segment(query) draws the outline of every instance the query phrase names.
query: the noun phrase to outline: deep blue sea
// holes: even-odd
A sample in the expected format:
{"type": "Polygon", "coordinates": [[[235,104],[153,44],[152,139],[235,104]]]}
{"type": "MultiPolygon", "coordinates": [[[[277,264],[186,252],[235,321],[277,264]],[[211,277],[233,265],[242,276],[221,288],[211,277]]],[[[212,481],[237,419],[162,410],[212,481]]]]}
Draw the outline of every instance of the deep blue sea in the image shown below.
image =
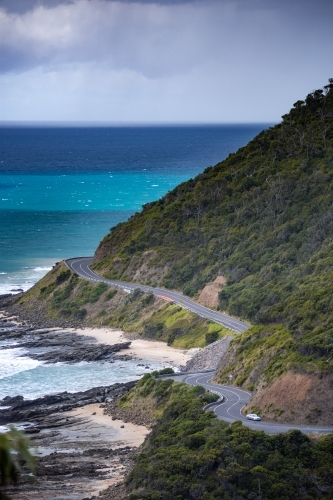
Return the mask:
{"type": "MultiPolygon", "coordinates": [[[[26,290],[45,274],[55,262],[68,257],[92,255],[100,241],[110,228],[141,209],[143,204],[159,198],[178,184],[195,176],[206,168],[222,160],[257,135],[267,124],[242,125],[131,127],[0,127],[0,294],[20,289],[26,290]]],[[[14,349],[0,350],[0,396],[20,394],[31,397],[60,390],[79,390],[104,383],[133,378],[137,370],[135,363],[127,362],[126,368],[98,364],[46,365],[18,356],[23,351],[14,349]]]]}

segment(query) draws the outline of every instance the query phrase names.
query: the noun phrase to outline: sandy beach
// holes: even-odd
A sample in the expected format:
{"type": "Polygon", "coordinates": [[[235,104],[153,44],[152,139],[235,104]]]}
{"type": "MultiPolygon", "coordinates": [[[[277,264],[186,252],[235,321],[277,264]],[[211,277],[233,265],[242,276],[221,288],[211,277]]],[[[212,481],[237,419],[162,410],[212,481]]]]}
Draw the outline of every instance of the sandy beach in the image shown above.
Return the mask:
{"type": "Polygon", "coordinates": [[[142,444],[146,436],[150,431],[144,426],[136,425],[132,423],[119,420],[112,420],[110,416],[103,414],[103,410],[98,403],[95,403],[74,409],[69,412],[70,416],[87,419],[90,423],[89,427],[98,429],[98,434],[99,438],[108,441],[112,447],[114,449],[125,446],[137,447],[142,444]]]}
{"type": "MultiPolygon", "coordinates": [[[[28,421],[38,431],[32,435],[33,442],[37,447],[36,453],[39,458],[34,482],[28,482],[28,478],[22,477],[18,488],[8,486],[8,495],[15,500],[76,500],[82,500],[93,494],[97,495],[106,488],[120,483],[134,464],[134,458],[138,449],[150,431],[150,423],[145,424],[143,419],[129,421],[118,414],[105,414],[104,392],[97,397],[95,392],[85,396],[89,402],[69,410],[68,405],[73,404],[73,395],[65,396],[54,404],[56,409],[45,415],[44,408],[39,415],[37,406],[33,418],[28,421]],[[59,481],[63,486],[59,490],[59,481]]],[[[87,354],[92,355],[104,345],[111,346],[122,343],[131,342],[130,348],[116,351],[116,355],[129,355],[140,361],[147,363],[155,360],[176,367],[186,364],[194,352],[173,348],[162,342],[139,338],[133,339],[121,330],[112,328],[85,327],[69,328],[57,327],[35,328],[33,339],[30,339],[31,327],[21,324],[19,334],[27,335],[27,339],[42,345],[44,341],[52,339],[58,346],[57,351],[53,349],[51,358],[65,351],[68,356],[73,344],[76,354],[72,356],[75,363],[81,359],[78,353],[86,359],[87,354]],[[27,333],[22,331],[27,327],[27,333]]],[[[3,314],[3,327],[7,324],[11,330],[14,322],[19,324],[19,318],[3,314]]],[[[79,391],[80,397],[76,400],[82,402],[83,393],[79,391]]],[[[99,388],[86,390],[93,391],[99,388]]]]}
{"type": "MultiPolygon", "coordinates": [[[[100,344],[112,345],[123,342],[131,341],[131,347],[119,352],[119,354],[127,354],[139,359],[164,361],[172,364],[177,367],[185,365],[187,361],[191,359],[196,350],[191,349],[190,351],[182,349],[170,347],[164,342],[141,338],[135,339],[128,338],[123,331],[115,328],[101,327],[61,328],[57,327],[50,327],[48,331],[65,331],[78,333],[85,336],[94,338],[100,344]]],[[[0,319],[5,319],[16,324],[21,324],[19,318],[14,315],[8,316],[5,311],[0,311],[0,319]]]]}
{"type": "Polygon", "coordinates": [[[132,340],[126,337],[126,334],[120,330],[109,328],[93,328],[87,327],[79,331],[80,334],[96,338],[98,343],[106,344],[110,345],[131,340],[131,347],[123,351],[119,351],[119,354],[128,354],[136,357],[139,359],[151,359],[169,362],[176,366],[185,365],[188,360],[191,359],[191,355],[186,350],[174,348],[169,346],[164,342],[141,339],[132,340]]]}

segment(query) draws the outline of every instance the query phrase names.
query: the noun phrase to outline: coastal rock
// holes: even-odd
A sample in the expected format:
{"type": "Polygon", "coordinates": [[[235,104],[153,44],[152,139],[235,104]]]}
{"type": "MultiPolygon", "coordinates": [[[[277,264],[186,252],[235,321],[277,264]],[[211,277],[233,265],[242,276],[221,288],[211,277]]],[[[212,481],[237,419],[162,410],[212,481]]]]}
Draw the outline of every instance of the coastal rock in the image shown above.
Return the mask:
{"type": "MultiPolygon", "coordinates": [[[[33,482],[22,460],[20,464],[27,473],[19,476],[18,486],[8,485],[0,491],[5,493],[13,500],[58,500],[80,500],[87,497],[88,492],[105,490],[111,483],[112,490],[133,467],[138,448],[124,444],[123,438],[118,438],[110,430],[107,423],[92,420],[80,412],[66,413],[79,406],[83,407],[90,403],[96,403],[96,399],[108,394],[119,398],[134,386],[135,382],[108,386],[98,387],[83,392],[73,393],[64,392],[39,398],[32,401],[24,400],[22,396],[7,397],[0,401],[0,416],[7,415],[8,422],[25,422],[22,426],[36,448],[37,455],[35,472],[33,482]]],[[[95,406],[91,415],[97,414],[95,406]]]]}
{"type": "Polygon", "coordinates": [[[119,383],[113,385],[94,388],[82,392],[74,393],[63,392],[58,394],[48,395],[32,400],[25,400],[22,396],[6,397],[0,401],[0,425],[3,425],[16,422],[26,422],[33,421],[39,417],[43,417],[43,421],[39,423],[38,428],[48,427],[48,421],[44,418],[54,413],[66,411],[89,404],[96,403],[100,403],[105,401],[105,395],[107,390],[108,397],[116,398],[121,396],[134,386],[136,382],[132,381],[123,384],[119,383]]]}
{"type": "MultiPolygon", "coordinates": [[[[38,329],[24,325],[19,325],[0,320],[0,340],[11,340],[17,342],[15,345],[9,344],[0,348],[1,349],[23,348],[28,350],[28,356],[33,359],[47,363],[54,363],[63,362],[71,364],[83,361],[89,362],[98,361],[105,361],[112,362],[118,359],[125,361],[132,358],[128,355],[120,355],[116,356],[116,353],[130,347],[131,341],[111,345],[99,344],[93,338],[78,334],[79,333],[63,330],[51,330],[48,328],[38,329]]],[[[26,353],[21,356],[26,356],[26,353]]]]}
{"type": "Polygon", "coordinates": [[[209,369],[216,369],[222,358],[226,352],[231,341],[233,337],[232,336],[228,336],[209,345],[202,349],[198,352],[186,363],[185,367],[182,367],[184,371],[193,371],[209,369]]]}

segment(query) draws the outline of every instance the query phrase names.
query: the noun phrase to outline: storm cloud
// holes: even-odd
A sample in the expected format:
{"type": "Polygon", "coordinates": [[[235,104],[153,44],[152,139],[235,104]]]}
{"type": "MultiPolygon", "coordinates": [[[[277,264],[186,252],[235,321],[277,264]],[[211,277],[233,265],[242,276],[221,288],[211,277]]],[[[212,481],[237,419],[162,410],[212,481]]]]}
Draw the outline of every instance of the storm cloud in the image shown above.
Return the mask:
{"type": "Polygon", "coordinates": [[[333,15],[333,4],[327,1],[225,0],[198,1],[165,0],[153,1],[73,0],[0,0],[0,21],[1,43],[0,68],[4,92],[0,104],[3,119],[99,120],[122,121],[272,121],[278,119],[293,98],[301,98],[302,94],[324,84],[331,75],[333,36],[331,26],[333,15]],[[261,101],[261,109],[256,108],[261,101]]]}

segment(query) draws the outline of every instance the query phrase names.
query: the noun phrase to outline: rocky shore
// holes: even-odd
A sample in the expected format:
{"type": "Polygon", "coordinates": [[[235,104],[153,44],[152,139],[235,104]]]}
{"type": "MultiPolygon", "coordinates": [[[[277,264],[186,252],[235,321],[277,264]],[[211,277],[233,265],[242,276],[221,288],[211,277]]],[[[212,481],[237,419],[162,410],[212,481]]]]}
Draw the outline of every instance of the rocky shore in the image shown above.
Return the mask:
{"type": "MultiPolygon", "coordinates": [[[[8,396],[0,401],[0,425],[18,422],[29,422],[23,430],[27,433],[38,433],[41,429],[53,427],[57,426],[55,419],[46,419],[49,415],[62,413],[88,404],[110,402],[121,396],[135,385],[135,381],[122,384],[118,383],[110,386],[93,388],[85,391],[74,393],[63,392],[56,394],[48,395],[32,400],[25,400],[21,395],[13,397],[8,396]]],[[[62,421],[62,417],[57,417],[57,420],[62,421]]]]}
{"type": "Polygon", "coordinates": [[[121,421],[117,415],[104,416],[105,404],[114,402],[134,386],[136,382],[130,382],[104,387],[100,387],[77,393],[61,393],[27,401],[21,396],[4,398],[0,403],[1,425],[20,422],[18,427],[26,432],[32,440],[32,445],[36,448],[37,464],[34,478],[24,474],[20,476],[19,485],[7,487],[6,492],[13,500],[32,500],[38,498],[42,500],[81,500],[93,497],[102,490],[120,484],[125,474],[133,467],[133,459],[138,450],[136,442],[140,445],[148,431],[144,426],[121,421]]]}
{"type": "MultiPolygon", "coordinates": [[[[64,392],[48,395],[32,400],[26,399],[22,396],[6,397],[0,401],[0,426],[13,424],[28,435],[36,449],[37,462],[35,474],[32,478],[28,471],[20,477],[18,487],[8,485],[6,492],[12,500],[79,500],[101,498],[123,499],[126,495],[123,480],[128,472],[134,465],[134,457],[138,452],[138,448],[154,423],[142,413],[134,411],[118,410],[116,406],[117,399],[134,386],[136,382],[130,382],[98,387],[75,393],[64,392]]],[[[134,358],[140,360],[135,353],[123,355],[124,349],[129,350],[132,342],[118,334],[118,341],[111,343],[115,336],[107,337],[102,342],[80,328],[85,326],[79,323],[75,329],[46,326],[42,323],[34,324],[15,316],[10,316],[7,308],[4,315],[0,319],[0,332],[1,350],[24,348],[24,356],[49,364],[61,362],[71,364],[83,361],[112,363],[117,360],[125,361],[134,358]]],[[[137,365],[147,368],[146,363],[137,365]]]]}
{"type": "MultiPolygon", "coordinates": [[[[104,413],[106,405],[114,402],[136,384],[131,382],[98,387],[75,393],[64,392],[48,395],[32,400],[26,399],[22,396],[6,397],[0,401],[0,426],[13,424],[28,435],[36,449],[36,470],[33,479],[28,471],[20,477],[18,486],[8,486],[6,492],[12,500],[82,500],[86,498],[94,498],[103,490],[110,488],[115,490],[114,498],[122,498],[122,482],[124,477],[133,466],[133,460],[148,430],[139,419],[128,417],[125,422],[116,415],[104,413]]],[[[130,347],[131,341],[120,342],[113,344],[104,344],[97,342],[95,338],[62,328],[40,327],[22,322],[16,317],[0,317],[0,340],[3,344],[0,350],[24,348],[24,355],[48,364],[62,362],[71,364],[83,361],[112,363],[117,360],[125,361],[133,357],[118,352],[130,347]]]]}
{"type": "Polygon", "coordinates": [[[63,330],[63,329],[38,328],[27,325],[18,324],[3,318],[0,321],[0,340],[7,341],[12,341],[6,346],[1,346],[0,349],[26,348],[29,358],[49,363],[63,362],[72,364],[82,361],[90,362],[93,361],[107,361],[112,363],[116,360],[125,360],[132,359],[132,357],[127,355],[116,355],[117,352],[130,348],[131,341],[110,345],[97,343],[93,337],[88,337],[77,332],[63,330]]]}
{"type": "MultiPolygon", "coordinates": [[[[123,479],[134,465],[134,459],[143,440],[155,422],[145,408],[117,408],[117,399],[134,386],[134,382],[99,387],[75,393],[63,392],[45,396],[32,400],[26,400],[22,396],[6,397],[0,401],[0,425],[14,424],[28,434],[37,450],[37,464],[34,478],[27,474],[21,476],[18,487],[7,487],[7,493],[12,500],[94,500],[120,500],[127,497],[123,479]]],[[[148,342],[142,339],[130,341],[120,335],[115,343],[109,343],[110,336],[101,334],[102,340],[88,335],[82,322],[76,325],[68,324],[61,327],[43,321],[31,322],[26,319],[21,323],[17,317],[9,316],[10,312],[6,307],[7,317],[0,317],[0,349],[24,348],[24,355],[47,364],[61,362],[71,364],[83,361],[112,363],[117,360],[139,359],[130,344],[148,342]],[[123,354],[125,348],[131,355],[123,354]]],[[[231,337],[227,337],[198,351],[182,368],[186,371],[215,368],[228,347],[231,337]]],[[[167,348],[154,341],[149,349],[160,349],[164,360],[167,348]]]]}

